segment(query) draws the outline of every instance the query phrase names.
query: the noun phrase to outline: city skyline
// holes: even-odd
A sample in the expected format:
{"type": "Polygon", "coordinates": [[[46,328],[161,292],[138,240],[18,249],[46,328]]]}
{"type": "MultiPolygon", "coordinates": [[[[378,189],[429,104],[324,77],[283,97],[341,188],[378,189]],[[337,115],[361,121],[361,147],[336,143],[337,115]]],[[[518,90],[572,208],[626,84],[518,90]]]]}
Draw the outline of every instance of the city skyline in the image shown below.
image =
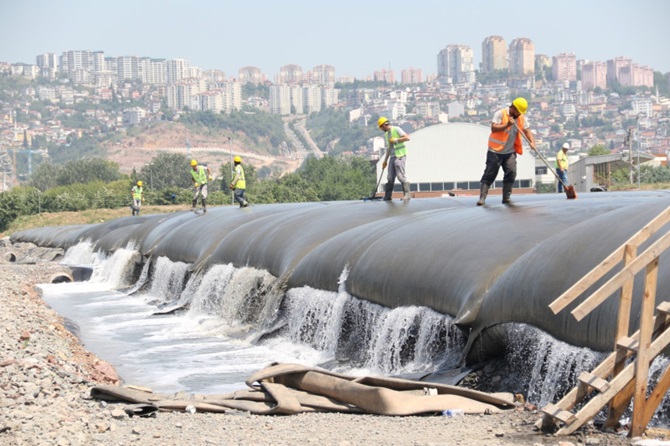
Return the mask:
{"type": "Polygon", "coordinates": [[[392,0],[379,4],[361,4],[346,0],[335,5],[295,5],[262,1],[253,4],[238,2],[226,5],[208,0],[187,3],[182,0],[115,2],[112,10],[108,5],[78,0],[34,0],[25,2],[8,2],[0,6],[0,39],[7,43],[0,46],[0,62],[35,64],[37,54],[81,50],[102,51],[111,56],[135,56],[170,59],[185,59],[202,69],[220,69],[229,77],[235,77],[243,66],[257,66],[271,81],[283,65],[294,64],[308,70],[323,63],[335,67],[337,77],[352,76],[363,79],[382,69],[392,69],[398,78],[402,69],[420,68],[425,76],[437,73],[437,54],[448,45],[460,44],[472,47],[476,70],[482,59],[481,44],[488,36],[499,35],[509,44],[514,38],[527,37],[534,43],[536,53],[551,57],[563,53],[574,53],[578,60],[603,61],[624,55],[640,65],[650,66],[654,71],[670,72],[670,61],[661,45],[662,23],[670,14],[670,2],[659,0],[643,0],[640,6],[632,9],[621,1],[564,2],[560,5],[533,5],[531,9],[486,12],[493,3],[482,0],[475,0],[465,4],[429,1],[413,2],[410,10],[405,3],[392,0]],[[116,15],[119,20],[109,20],[109,13],[116,15]],[[524,18],[515,21],[514,13],[524,18]]]}

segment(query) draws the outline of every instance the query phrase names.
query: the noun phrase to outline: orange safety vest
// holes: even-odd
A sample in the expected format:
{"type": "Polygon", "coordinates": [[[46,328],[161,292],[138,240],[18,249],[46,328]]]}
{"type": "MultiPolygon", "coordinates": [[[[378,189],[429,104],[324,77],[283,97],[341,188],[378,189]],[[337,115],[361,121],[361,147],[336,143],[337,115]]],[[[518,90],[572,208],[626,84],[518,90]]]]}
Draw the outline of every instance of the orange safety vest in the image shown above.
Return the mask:
{"type": "MultiPolygon", "coordinates": [[[[504,149],[508,139],[510,127],[504,130],[497,132],[492,132],[489,138],[488,147],[492,150],[498,152],[504,149]]],[[[523,153],[522,136],[520,133],[524,128],[525,122],[522,114],[516,120],[519,131],[517,132],[516,139],[514,143],[514,148],[517,154],[522,155],[523,153]]],[[[509,120],[508,109],[503,109],[503,114],[502,125],[506,124],[509,120]]]]}

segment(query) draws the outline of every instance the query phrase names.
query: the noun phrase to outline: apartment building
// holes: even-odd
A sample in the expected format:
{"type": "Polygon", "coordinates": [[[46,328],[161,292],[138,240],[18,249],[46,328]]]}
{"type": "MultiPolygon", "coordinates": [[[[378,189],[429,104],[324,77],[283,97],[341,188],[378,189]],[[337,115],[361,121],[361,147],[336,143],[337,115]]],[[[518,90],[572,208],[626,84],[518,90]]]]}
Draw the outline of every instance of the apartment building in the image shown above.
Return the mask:
{"type": "Polygon", "coordinates": [[[395,83],[395,75],[393,70],[389,69],[382,69],[373,73],[373,78],[375,81],[391,83],[395,83]]]}
{"type": "Polygon", "coordinates": [[[56,74],[59,70],[59,62],[58,58],[55,53],[45,53],[36,56],[36,64],[40,71],[40,76],[51,79],[55,78],[56,74]]]}
{"type": "Polygon", "coordinates": [[[289,85],[271,85],[269,91],[269,104],[271,113],[283,115],[289,115],[291,112],[291,93],[289,85]]]}
{"type": "Polygon", "coordinates": [[[313,70],[308,74],[307,82],[311,84],[324,86],[328,86],[332,87],[335,83],[335,68],[332,66],[323,64],[315,66],[313,70]]]}
{"type": "Polygon", "coordinates": [[[513,77],[524,77],[534,75],[535,71],[535,47],[532,41],[527,38],[515,38],[510,44],[508,52],[509,56],[509,74],[513,77]]]}
{"type": "Polygon", "coordinates": [[[295,85],[299,85],[303,80],[303,71],[301,67],[297,65],[293,64],[281,66],[279,73],[277,77],[277,84],[295,85]]]}
{"type": "Polygon", "coordinates": [[[504,70],[508,69],[508,59],[506,41],[500,36],[490,36],[485,38],[482,44],[482,56],[481,73],[490,73],[499,70],[504,70]]]}
{"type": "Polygon", "coordinates": [[[408,69],[401,71],[401,84],[417,84],[422,82],[422,70],[414,68],[413,66],[408,69]]]}
{"type": "Polygon", "coordinates": [[[263,82],[264,78],[259,68],[251,66],[247,66],[239,69],[238,72],[238,79],[241,84],[251,83],[254,84],[259,84],[263,82]]]}
{"type": "Polygon", "coordinates": [[[474,57],[472,49],[466,45],[449,45],[439,52],[437,57],[438,63],[438,78],[441,82],[450,83],[472,83],[475,81],[474,64],[474,57]]]}
{"type": "Polygon", "coordinates": [[[166,81],[168,85],[170,85],[180,81],[180,80],[188,77],[188,69],[190,65],[188,61],[184,59],[172,59],[166,61],[166,81]]]}
{"type": "Polygon", "coordinates": [[[322,91],[320,87],[316,86],[306,86],[302,88],[303,104],[304,113],[308,114],[321,111],[322,107],[322,91]]]}
{"type": "Polygon", "coordinates": [[[165,85],[167,81],[167,65],[165,59],[156,59],[145,57],[139,59],[139,70],[141,79],[144,84],[153,85],[165,85]]]}
{"type": "Polygon", "coordinates": [[[595,62],[588,62],[583,65],[581,71],[582,90],[591,90],[596,88],[607,89],[607,64],[604,62],[595,62]]]}
{"type": "Polygon", "coordinates": [[[577,81],[577,68],[576,57],[574,53],[562,53],[552,57],[552,68],[553,80],[559,82],[567,81],[572,82],[577,81]]]}

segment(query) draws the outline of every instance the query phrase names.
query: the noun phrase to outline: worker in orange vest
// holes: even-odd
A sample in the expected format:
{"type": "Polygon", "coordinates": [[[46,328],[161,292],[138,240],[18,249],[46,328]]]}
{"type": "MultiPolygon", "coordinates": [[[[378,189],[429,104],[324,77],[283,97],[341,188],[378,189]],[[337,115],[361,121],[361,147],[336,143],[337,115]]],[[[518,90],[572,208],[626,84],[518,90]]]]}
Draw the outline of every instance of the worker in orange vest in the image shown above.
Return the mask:
{"type": "Polygon", "coordinates": [[[516,156],[523,154],[522,137],[519,130],[523,132],[529,141],[531,148],[535,150],[534,138],[523,115],[527,112],[528,104],[526,99],[518,96],[509,107],[498,110],[494,115],[491,127],[491,133],[489,137],[485,172],[481,179],[480,196],[476,206],[484,205],[491,185],[495,180],[501,167],[504,173],[502,203],[506,204],[511,202],[511,195],[517,172],[516,156]]]}

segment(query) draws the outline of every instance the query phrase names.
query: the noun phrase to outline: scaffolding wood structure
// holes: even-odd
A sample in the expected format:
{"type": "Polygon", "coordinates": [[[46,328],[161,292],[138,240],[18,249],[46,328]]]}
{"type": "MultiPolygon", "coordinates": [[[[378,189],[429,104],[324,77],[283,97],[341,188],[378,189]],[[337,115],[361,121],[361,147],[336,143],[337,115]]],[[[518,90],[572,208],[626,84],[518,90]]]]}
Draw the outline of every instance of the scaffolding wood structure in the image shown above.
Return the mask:
{"type": "Polygon", "coordinates": [[[620,301],[617,322],[614,351],[591,372],[584,372],[579,376],[577,385],[556,404],[548,404],[542,409],[543,417],[536,426],[544,430],[557,429],[556,435],[568,435],[574,432],[608,406],[608,416],[604,427],[614,427],[633,398],[633,413],[629,437],[639,436],[644,432],[656,409],[670,387],[670,367],[666,368],[647,398],[648,376],[650,363],[670,344],[670,302],[664,301],[655,306],[659,258],[670,246],[670,230],[661,236],[643,252],[638,254],[638,248],[670,221],[670,207],[668,207],[592,270],[549,305],[554,314],[558,314],[603,276],[623,262],[623,267],[596,291],[570,312],[579,322],[609,297],[618,291],[620,301]],[[635,276],[644,270],[645,277],[641,306],[639,329],[633,333],[628,333],[633,293],[633,283],[635,276]]]}

